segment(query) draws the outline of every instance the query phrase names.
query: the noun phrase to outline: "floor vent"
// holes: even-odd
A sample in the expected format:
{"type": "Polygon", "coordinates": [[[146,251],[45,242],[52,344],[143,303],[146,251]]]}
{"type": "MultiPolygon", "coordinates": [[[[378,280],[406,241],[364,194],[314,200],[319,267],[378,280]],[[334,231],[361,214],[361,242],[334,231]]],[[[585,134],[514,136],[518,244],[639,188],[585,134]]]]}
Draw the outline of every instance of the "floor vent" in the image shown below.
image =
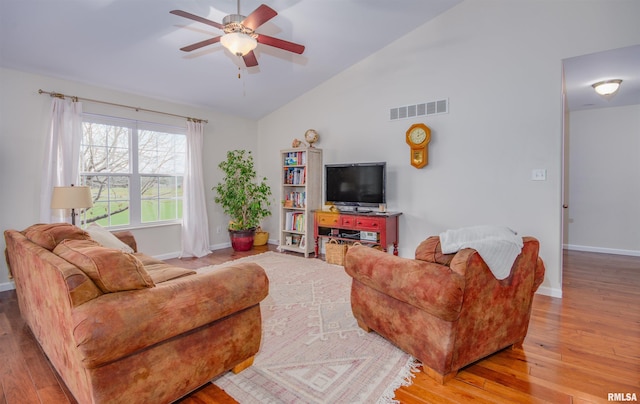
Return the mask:
{"type": "Polygon", "coordinates": [[[413,105],[391,108],[389,116],[391,121],[395,120],[440,114],[448,113],[448,99],[441,99],[443,100],[432,101],[413,105]]]}

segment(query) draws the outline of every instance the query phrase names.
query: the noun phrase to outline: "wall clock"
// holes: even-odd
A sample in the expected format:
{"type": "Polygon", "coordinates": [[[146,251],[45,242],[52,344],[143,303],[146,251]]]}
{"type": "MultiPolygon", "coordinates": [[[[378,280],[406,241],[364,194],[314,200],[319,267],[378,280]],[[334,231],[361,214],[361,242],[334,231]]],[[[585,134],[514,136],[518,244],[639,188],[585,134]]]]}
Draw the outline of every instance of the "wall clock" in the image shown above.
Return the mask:
{"type": "Polygon", "coordinates": [[[419,123],[411,126],[406,132],[406,141],[410,148],[410,164],[417,168],[422,168],[428,164],[428,143],[430,142],[431,134],[430,128],[428,128],[424,123],[419,123]]]}

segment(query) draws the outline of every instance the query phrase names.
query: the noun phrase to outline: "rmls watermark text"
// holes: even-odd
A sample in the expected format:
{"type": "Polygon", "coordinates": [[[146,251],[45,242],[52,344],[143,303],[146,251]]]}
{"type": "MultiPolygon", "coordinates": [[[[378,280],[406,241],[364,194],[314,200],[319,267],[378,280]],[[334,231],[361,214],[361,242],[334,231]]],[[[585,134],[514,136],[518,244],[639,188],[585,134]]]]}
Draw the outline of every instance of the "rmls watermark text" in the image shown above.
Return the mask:
{"type": "Polygon", "coordinates": [[[637,397],[636,393],[635,393],[614,392],[616,393],[608,393],[607,398],[608,401],[629,402],[637,402],[637,397]]]}

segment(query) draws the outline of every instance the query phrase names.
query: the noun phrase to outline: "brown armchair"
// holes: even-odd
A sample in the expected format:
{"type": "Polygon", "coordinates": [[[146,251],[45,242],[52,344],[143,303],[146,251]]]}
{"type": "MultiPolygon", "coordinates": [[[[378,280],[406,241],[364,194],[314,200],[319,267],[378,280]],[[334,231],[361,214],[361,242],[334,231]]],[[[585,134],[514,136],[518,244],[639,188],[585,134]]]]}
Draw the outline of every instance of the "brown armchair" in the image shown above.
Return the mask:
{"type": "Polygon", "coordinates": [[[475,249],[464,249],[454,254],[442,254],[439,237],[433,236],[422,242],[416,250],[416,259],[401,258],[364,246],[350,248],[345,259],[345,270],[352,278],[351,302],[353,313],[362,329],[369,331],[373,330],[422,362],[424,372],[442,384],[455,376],[458,370],[469,364],[509,346],[521,346],[527,333],[533,296],[544,277],[544,264],[538,256],[539,243],[534,237],[523,237],[524,245],[507,278],[498,281],[475,249]]]}

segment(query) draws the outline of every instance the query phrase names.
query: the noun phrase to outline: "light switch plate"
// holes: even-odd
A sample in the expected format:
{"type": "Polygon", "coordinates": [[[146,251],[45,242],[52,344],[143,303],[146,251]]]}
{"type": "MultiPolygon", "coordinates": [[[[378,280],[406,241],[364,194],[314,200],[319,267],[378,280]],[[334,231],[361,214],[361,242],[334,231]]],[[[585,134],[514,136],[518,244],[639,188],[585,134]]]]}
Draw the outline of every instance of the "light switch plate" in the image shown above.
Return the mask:
{"type": "Polygon", "coordinates": [[[547,177],[547,174],[546,169],[533,169],[531,175],[531,180],[534,181],[546,181],[547,177]]]}

